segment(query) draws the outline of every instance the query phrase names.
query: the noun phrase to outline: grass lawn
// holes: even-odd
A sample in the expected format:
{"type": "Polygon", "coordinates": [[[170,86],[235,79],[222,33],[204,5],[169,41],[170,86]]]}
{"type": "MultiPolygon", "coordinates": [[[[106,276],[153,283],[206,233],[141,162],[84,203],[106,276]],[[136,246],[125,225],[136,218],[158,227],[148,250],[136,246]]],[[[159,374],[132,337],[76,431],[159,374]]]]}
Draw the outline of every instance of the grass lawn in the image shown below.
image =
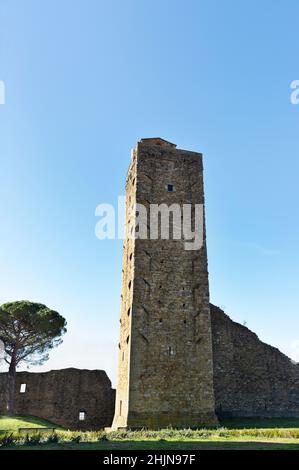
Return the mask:
{"type": "Polygon", "coordinates": [[[231,419],[225,419],[221,420],[221,426],[229,429],[260,428],[265,428],[269,429],[278,428],[299,428],[299,419],[295,418],[235,418],[231,419]]]}
{"type": "Polygon", "coordinates": [[[53,424],[39,418],[18,416],[13,418],[9,417],[0,417],[0,446],[1,444],[1,436],[10,435],[5,430],[12,432],[15,440],[9,445],[1,446],[0,450],[76,450],[163,450],[202,450],[206,449],[213,450],[221,449],[294,450],[299,450],[299,419],[242,419],[226,420],[222,422],[220,427],[216,428],[191,430],[187,429],[182,430],[170,429],[155,431],[150,430],[106,432],[102,430],[97,432],[74,432],[63,430],[57,427],[55,434],[42,432],[38,436],[38,428],[53,427],[53,424]],[[21,427],[37,428],[36,432],[30,431],[27,438],[25,433],[15,432],[21,427]]]}
{"type": "Polygon", "coordinates": [[[0,433],[3,433],[5,431],[18,431],[19,428],[45,428],[54,427],[61,430],[61,427],[40,418],[29,416],[23,417],[25,416],[16,416],[12,417],[8,416],[0,416],[0,433]]]}
{"type": "Polygon", "coordinates": [[[192,440],[180,441],[172,440],[164,441],[157,440],[135,441],[131,440],[113,441],[90,443],[68,443],[46,444],[41,444],[34,446],[27,446],[9,447],[2,450],[92,450],[171,450],[295,450],[299,451],[299,444],[298,440],[288,440],[284,439],[270,440],[239,440],[219,439],[199,440],[192,440]]]}

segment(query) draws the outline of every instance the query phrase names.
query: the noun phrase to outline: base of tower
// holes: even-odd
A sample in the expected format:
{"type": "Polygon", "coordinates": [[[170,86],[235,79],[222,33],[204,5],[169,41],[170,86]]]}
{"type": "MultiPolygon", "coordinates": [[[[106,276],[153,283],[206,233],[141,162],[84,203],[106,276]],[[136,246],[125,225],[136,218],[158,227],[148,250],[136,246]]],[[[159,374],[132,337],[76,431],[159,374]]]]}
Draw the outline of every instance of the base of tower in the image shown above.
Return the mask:
{"type": "Polygon", "coordinates": [[[219,423],[217,417],[214,412],[206,412],[208,413],[184,414],[162,413],[130,413],[126,420],[122,417],[119,419],[115,418],[111,430],[132,429],[139,429],[143,428],[152,429],[161,429],[169,427],[176,428],[196,428],[217,426],[219,423]]]}

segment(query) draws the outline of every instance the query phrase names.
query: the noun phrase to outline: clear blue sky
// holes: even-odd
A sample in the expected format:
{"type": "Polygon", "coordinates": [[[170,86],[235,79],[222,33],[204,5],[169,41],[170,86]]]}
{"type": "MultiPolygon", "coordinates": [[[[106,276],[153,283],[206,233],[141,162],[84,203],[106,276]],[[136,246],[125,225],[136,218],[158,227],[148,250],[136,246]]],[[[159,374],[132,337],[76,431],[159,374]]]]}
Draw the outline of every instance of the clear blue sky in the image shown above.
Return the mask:
{"type": "Polygon", "coordinates": [[[298,286],[299,262],[298,243],[299,107],[290,104],[290,83],[299,77],[298,1],[179,0],[43,0],[0,0],[0,78],[6,84],[6,104],[0,107],[0,193],[1,215],[0,240],[0,303],[24,298],[45,303],[67,317],[69,330],[63,345],[54,352],[44,369],[72,366],[105,369],[114,382],[116,368],[119,319],[122,241],[99,241],[94,235],[96,206],[103,202],[115,204],[118,196],[124,193],[125,176],[130,159],[130,150],[141,137],[159,136],[176,143],[179,147],[203,152],[205,156],[205,180],[211,300],[225,309],[235,321],[244,322],[264,340],[278,347],[299,361],[299,291],[298,286]]]}

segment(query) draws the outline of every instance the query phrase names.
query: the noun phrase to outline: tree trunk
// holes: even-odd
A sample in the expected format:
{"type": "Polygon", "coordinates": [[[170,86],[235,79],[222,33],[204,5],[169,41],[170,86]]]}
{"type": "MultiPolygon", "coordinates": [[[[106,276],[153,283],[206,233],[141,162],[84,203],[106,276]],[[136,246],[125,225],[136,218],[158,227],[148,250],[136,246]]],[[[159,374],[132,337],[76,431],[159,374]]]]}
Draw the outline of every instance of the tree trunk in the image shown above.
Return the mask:
{"type": "Polygon", "coordinates": [[[15,391],[16,371],[16,359],[14,355],[13,354],[9,368],[8,375],[8,394],[7,407],[7,411],[9,415],[13,415],[14,413],[14,397],[15,391]]]}

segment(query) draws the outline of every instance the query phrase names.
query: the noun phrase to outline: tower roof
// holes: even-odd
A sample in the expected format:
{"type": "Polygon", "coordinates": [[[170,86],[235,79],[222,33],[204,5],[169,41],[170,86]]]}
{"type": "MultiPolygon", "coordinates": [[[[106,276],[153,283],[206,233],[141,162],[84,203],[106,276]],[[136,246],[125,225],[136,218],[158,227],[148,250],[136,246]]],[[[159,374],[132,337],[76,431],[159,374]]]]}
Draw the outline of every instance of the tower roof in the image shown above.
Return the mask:
{"type": "Polygon", "coordinates": [[[170,146],[171,147],[176,148],[176,144],[170,142],[166,140],[159,137],[154,137],[150,138],[143,138],[139,141],[142,143],[146,143],[154,145],[166,146],[170,146]]]}

